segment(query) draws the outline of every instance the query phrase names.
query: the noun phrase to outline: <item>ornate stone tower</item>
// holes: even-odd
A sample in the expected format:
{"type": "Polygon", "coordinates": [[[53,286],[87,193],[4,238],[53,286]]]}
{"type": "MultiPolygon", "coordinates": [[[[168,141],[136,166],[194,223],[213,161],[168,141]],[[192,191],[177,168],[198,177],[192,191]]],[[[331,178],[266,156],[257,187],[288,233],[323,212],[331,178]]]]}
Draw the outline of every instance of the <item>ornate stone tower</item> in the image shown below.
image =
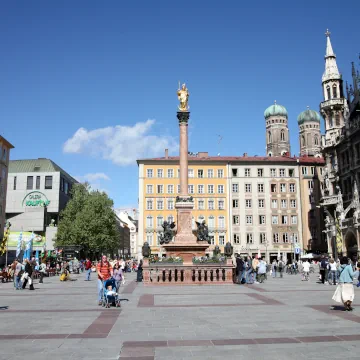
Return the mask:
{"type": "Polygon", "coordinates": [[[338,69],[336,61],[336,57],[333,51],[330,39],[330,32],[327,30],[325,34],[327,38],[325,61],[325,70],[322,79],[322,83],[324,100],[320,105],[321,114],[325,121],[325,140],[327,145],[331,145],[341,133],[341,128],[345,126],[344,111],[346,100],[343,95],[343,81],[338,69]]]}
{"type": "Polygon", "coordinates": [[[321,156],[321,144],[320,121],[320,115],[316,111],[308,109],[302,112],[298,116],[299,133],[300,149],[300,156],[310,155],[311,156],[321,156]]]}
{"type": "Polygon", "coordinates": [[[287,111],[285,107],[276,103],[276,100],[274,104],[270,106],[265,110],[264,115],[266,122],[266,152],[267,156],[280,156],[288,154],[290,155],[290,145],[289,138],[288,119],[288,115],[287,111]]]}

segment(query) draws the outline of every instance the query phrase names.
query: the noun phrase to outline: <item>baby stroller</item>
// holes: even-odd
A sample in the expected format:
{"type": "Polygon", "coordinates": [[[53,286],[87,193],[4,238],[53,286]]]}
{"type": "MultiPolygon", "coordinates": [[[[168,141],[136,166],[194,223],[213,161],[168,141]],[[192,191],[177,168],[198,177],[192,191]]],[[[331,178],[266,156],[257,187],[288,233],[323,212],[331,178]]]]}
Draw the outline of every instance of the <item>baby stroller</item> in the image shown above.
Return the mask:
{"type": "Polygon", "coordinates": [[[107,288],[112,285],[112,291],[116,292],[116,284],[115,279],[111,278],[110,279],[103,281],[103,289],[102,306],[108,308],[110,308],[111,304],[113,304],[117,307],[121,307],[119,295],[115,294],[108,294],[109,292],[107,288]]]}

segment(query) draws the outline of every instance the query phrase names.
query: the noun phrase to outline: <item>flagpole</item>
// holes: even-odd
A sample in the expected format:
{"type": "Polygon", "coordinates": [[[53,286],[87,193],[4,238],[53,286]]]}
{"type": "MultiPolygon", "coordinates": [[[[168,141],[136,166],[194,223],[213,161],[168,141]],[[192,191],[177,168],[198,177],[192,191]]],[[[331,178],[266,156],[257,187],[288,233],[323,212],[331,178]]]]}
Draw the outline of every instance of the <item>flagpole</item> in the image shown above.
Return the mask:
{"type": "Polygon", "coordinates": [[[9,236],[7,236],[6,247],[6,265],[5,265],[7,268],[8,264],[8,240],[9,236]]]}

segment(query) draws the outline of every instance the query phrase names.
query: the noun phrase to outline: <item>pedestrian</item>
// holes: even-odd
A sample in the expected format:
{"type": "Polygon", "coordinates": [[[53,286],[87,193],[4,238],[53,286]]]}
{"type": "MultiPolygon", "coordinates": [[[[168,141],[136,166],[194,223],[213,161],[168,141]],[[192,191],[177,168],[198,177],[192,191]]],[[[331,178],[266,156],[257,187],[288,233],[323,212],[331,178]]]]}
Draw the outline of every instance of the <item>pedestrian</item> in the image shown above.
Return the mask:
{"type": "Polygon", "coordinates": [[[22,290],[21,277],[23,273],[22,265],[16,258],[15,263],[15,270],[14,275],[15,289],[17,290],[22,290]]]}
{"type": "Polygon", "coordinates": [[[46,273],[46,266],[45,262],[42,262],[39,268],[39,272],[40,278],[39,283],[43,283],[43,279],[46,273]]]}
{"type": "Polygon", "coordinates": [[[137,278],[136,282],[142,282],[143,276],[142,278],[143,270],[143,262],[144,261],[140,260],[137,271],[137,278]]]}
{"type": "Polygon", "coordinates": [[[283,277],[283,273],[284,265],[283,261],[280,259],[279,258],[278,265],[278,271],[281,279],[283,277]]]}
{"type": "Polygon", "coordinates": [[[86,278],[85,281],[90,281],[91,272],[92,264],[89,258],[90,257],[87,257],[85,263],[86,278]]]}
{"type": "Polygon", "coordinates": [[[260,261],[258,261],[257,269],[258,279],[258,283],[263,283],[265,279],[266,273],[266,261],[261,257],[260,256],[260,261]]]}
{"type": "Polygon", "coordinates": [[[337,275],[337,263],[333,260],[335,259],[331,259],[329,265],[330,274],[329,279],[331,279],[332,284],[335,285],[336,285],[337,275]]]}
{"type": "Polygon", "coordinates": [[[253,277],[254,281],[252,281],[256,284],[260,283],[258,281],[258,279],[257,273],[258,269],[259,261],[257,257],[258,256],[254,257],[253,257],[252,261],[253,277]]]}
{"type": "Polygon", "coordinates": [[[29,290],[34,290],[32,278],[33,272],[33,268],[29,260],[27,258],[25,261],[25,268],[24,273],[21,279],[22,281],[22,289],[25,289],[27,284],[28,282],[29,284],[29,290]]]}
{"type": "Polygon", "coordinates": [[[119,292],[120,287],[122,279],[122,270],[119,263],[117,262],[115,262],[113,269],[113,278],[115,279],[116,287],[116,292],[119,292]]]}
{"type": "Polygon", "coordinates": [[[320,272],[321,280],[322,284],[325,284],[326,280],[326,272],[328,263],[327,262],[325,257],[324,256],[321,260],[320,265],[320,272]]]}
{"type": "Polygon", "coordinates": [[[275,278],[276,278],[277,264],[276,260],[274,259],[271,266],[272,273],[272,277],[275,278]]]}
{"type": "Polygon", "coordinates": [[[308,281],[309,279],[310,268],[310,264],[308,260],[307,259],[302,263],[302,267],[303,275],[302,281],[308,281]]]}
{"type": "Polygon", "coordinates": [[[243,270],[244,264],[239,254],[237,254],[236,261],[236,282],[237,284],[241,284],[241,278],[243,270]]]}
{"type": "Polygon", "coordinates": [[[107,259],[107,256],[103,255],[101,261],[97,264],[98,284],[97,288],[98,292],[98,304],[102,306],[102,299],[103,281],[107,280],[111,277],[113,276],[113,270],[110,264],[107,259]]]}
{"type": "Polygon", "coordinates": [[[347,257],[343,257],[340,261],[341,264],[340,269],[340,274],[339,283],[334,294],[332,298],[335,301],[339,303],[343,303],[346,311],[351,311],[354,309],[350,306],[354,300],[355,295],[354,292],[353,281],[354,273],[352,267],[349,263],[349,259],[347,257]]]}
{"type": "Polygon", "coordinates": [[[253,273],[252,264],[252,259],[249,255],[247,258],[247,262],[246,279],[246,283],[248,284],[252,284],[254,281],[252,271],[253,273]]]}

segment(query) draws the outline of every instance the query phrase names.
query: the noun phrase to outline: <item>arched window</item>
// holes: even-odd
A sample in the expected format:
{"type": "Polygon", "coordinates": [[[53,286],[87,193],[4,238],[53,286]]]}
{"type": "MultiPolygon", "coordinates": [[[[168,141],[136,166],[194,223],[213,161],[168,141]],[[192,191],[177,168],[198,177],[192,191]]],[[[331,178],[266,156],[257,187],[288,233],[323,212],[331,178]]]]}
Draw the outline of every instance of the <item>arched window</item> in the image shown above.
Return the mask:
{"type": "Polygon", "coordinates": [[[301,146],[303,146],[304,148],[305,144],[305,137],[303,134],[301,137],[301,146]]]}
{"type": "Polygon", "coordinates": [[[205,219],[204,216],[200,215],[198,218],[198,222],[202,223],[205,219]]]}
{"type": "Polygon", "coordinates": [[[269,152],[268,155],[270,158],[272,156],[272,152],[269,152]]]}
{"type": "Polygon", "coordinates": [[[283,130],[281,130],[280,137],[281,141],[285,141],[285,131],[283,130]]]}
{"type": "Polygon", "coordinates": [[[335,122],[336,126],[340,126],[340,116],[341,115],[337,114],[335,116],[335,122]]]}
{"type": "Polygon", "coordinates": [[[334,83],[333,88],[333,98],[337,98],[337,87],[334,83]]]}
{"type": "Polygon", "coordinates": [[[152,228],[153,226],[153,217],[151,216],[147,216],[146,222],[146,226],[149,228],[152,228]]]}
{"type": "Polygon", "coordinates": [[[225,217],[223,216],[219,216],[218,221],[219,228],[225,228],[225,217]]]}
{"type": "Polygon", "coordinates": [[[172,223],[174,221],[174,217],[171,215],[169,215],[168,218],[168,223],[172,223]]]}
{"type": "Polygon", "coordinates": [[[162,225],[164,221],[164,220],[163,216],[158,216],[157,219],[157,227],[162,227],[162,225]]]}
{"type": "Polygon", "coordinates": [[[209,216],[208,221],[208,227],[211,228],[215,228],[215,220],[214,216],[210,215],[212,216],[209,216]]]}
{"type": "Polygon", "coordinates": [[[327,93],[327,100],[330,100],[331,98],[330,88],[328,85],[326,89],[327,93]]]}
{"type": "Polygon", "coordinates": [[[317,136],[315,136],[314,139],[314,145],[317,145],[315,146],[319,145],[319,140],[317,136]]]}
{"type": "Polygon", "coordinates": [[[268,133],[268,143],[271,143],[272,141],[272,135],[270,131],[268,133]]]}

